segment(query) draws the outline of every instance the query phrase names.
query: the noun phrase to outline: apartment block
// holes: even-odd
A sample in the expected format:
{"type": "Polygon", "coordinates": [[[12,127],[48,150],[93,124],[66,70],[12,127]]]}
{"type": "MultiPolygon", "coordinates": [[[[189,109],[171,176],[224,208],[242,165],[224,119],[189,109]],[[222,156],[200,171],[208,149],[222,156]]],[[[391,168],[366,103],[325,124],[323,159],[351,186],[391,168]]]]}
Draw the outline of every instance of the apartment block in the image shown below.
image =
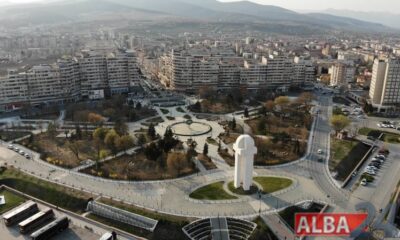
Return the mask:
{"type": "Polygon", "coordinates": [[[333,64],[331,68],[330,67],[329,72],[331,75],[330,85],[333,86],[346,86],[350,83],[354,81],[355,77],[355,72],[356,70],[353,64],[349,62],[338,62],[334,64],[333,64]]]}
{"type": "Polygon", "coordinates": [[[105,93],[112,94],[128,93],[129,89],[139,83],[139,78],[135,52],[123,52],[106,54],[94,52],[85,52],[78,58],[74,58],[62,59],[51,65],[39,65],[18,71],[16,70],[9,70],[7,76],[0,77],[0,105],[3,110],[11,110],[16,107],[25,103],[29,103],[33,105],[58,103],[58,104],[78,101],[83,98],[95,99],[104,97],[105,93]]]}
{"type": "Polygon", "coordinates": [[[377,59],[374,61],[372,78],[369,96],[372,104],[379,112],[386,112],[400,109],[400,58],[388,58],[390,59],[381,60],[377,59]]]}
{"type": "Polygon", "coordinates": [[[158,76],[161,83],[170,88],[179,91],[186,91],[192,92],[198,90],[201,86],[206,86],[218,89],[226,89],[240,87],[257,90],[258,89],[275,89],[283,87],[287,88],[291,86],[299,86],[305,83],[314,81],[315,77],[315,69],[312,62],[299,58],[295,59],[275,54],[268,57],[261,57],[262,61],[252,58],[246,58],[208,53],[194,53],[188,50],[177,51],[173,50],[170,54],[162,56],[159,61],[159,72],[158,76]]]}

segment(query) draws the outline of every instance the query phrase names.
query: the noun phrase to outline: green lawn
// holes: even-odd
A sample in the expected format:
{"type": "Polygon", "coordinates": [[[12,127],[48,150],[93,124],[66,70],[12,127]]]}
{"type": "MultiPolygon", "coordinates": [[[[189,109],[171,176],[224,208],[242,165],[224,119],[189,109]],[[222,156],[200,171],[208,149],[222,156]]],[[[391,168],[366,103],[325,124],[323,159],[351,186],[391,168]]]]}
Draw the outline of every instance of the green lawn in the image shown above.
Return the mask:
{"type": "Polygon", "coordinates": [[[176,111],[180,112],[181,113],[185,113],[184,109],[182,107],[178,107],[177,109],[176,107],[176,111]]]}
{"type": "Polygon", "coordinates": [[[23,197],[22,197],[7,190],[1,190],[0,192],[0,196],[4,196],[6,204],[1,206],[0,207],[0,214],[2,214],[16,207],[26,201],[25,200],[23,197]]]}
{"type": "Polygon", "coordinates": [[[254,185],[250,187],[250,190],[246,191],[241,187],[240,188],[236,188],[234,187],[234,183],[233,181],[228,183],[228,188],[232,193],[240,195],[252,195],[257,193],[258,191],[258,190],[257,186],[254,185]]]}
{"type": "Polygon", "coordinates": [[[341,140],[334,138],[336,139],[332,139],[331,144],[331,150],[333,154],[333,161],[330,162],[335,163],[337,163],[332,166],[336,166],[341,160],[347,156],[350,152],[358,143],[357,141],[345,140],[341,140]]]}
{"type": "Polygon", "coordinates": [[[218,146],[218,142],[214,139],[209,137],[210,138],[206,138],[208,139],[206,140],[208,144],[210,144],[218,146]]]}
{"type": "Polygon", "coordinates": [[[264,195],[265,194],[272,193],[286,188],[292,185],[293,183],[293,181],[291,179],[275,177],[255,177],[253,180],[262,186],[264,195]]]}
{"type": "Polygon", "coordinates": [[[381,140],[388,143],[399,144],[400,142],[400,136],[399,134],[383,131],[373,129],[369,128],[362,128],[359,130],[359,134],[361,135],[370,136],[377,138],[383,133],[383,136],[381,140]]]}
{"type": "Polygon", "coordinates": [[[6,185],[19,191],[37,198],[65,209],[78,213],[83,213],[87,205],[87,199],[91,197],[90,195],[67,188],[35,178],[10,168],[6,170],[2,169],[0,173],[0,184],[6,185]]]}
{"type": "Polygon", "coordinates": [[[370,146],[358,141],[345,140],[341,140],[332,138],[331,143],[331,158],[329,162],[329,167],[331,171],[337,172],[336,178],[339,180],[344,181],[358,164],[366,154],[370,148],[370,146]]]}
{"type": "Polygon", "coordinates": [[[385,132],[383,136],[383,141],[394,144],[399,144],[400,142],[400,135],[398,134],[391,133],[387,133],[385,132]]]}
{"type": "Polygon", "coordinates": [[[379,137],[380,134],[378,130],[375,130],[371,128],[360,128],[360,130],[358,130],[358,134],[366,136],[379,137]]]}
{"type": "Polygon", "coordinates": [[[169,114],[170,111],[166,109],[162,109],[164,108],[160,109],[163,114],[169,114]]]}
{"type": "Polygon", "coordinates": [[[236,199],[237,197],[231,195],[226,192],[223,188],[224,183],[222,180],[221,182],[217,182],[212,184],[207,185],[196,190],[190,194],[190,197],[195,199],[204,200],[223,200],[236,199]]]}

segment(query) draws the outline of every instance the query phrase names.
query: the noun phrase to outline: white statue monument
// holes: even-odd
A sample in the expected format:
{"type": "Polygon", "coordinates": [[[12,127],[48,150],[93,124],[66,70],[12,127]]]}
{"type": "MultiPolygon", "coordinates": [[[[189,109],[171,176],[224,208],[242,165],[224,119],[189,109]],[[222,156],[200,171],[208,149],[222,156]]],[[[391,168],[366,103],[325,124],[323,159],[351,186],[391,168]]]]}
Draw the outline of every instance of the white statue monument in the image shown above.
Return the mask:
{"type": "Polygon", "coordinates": [[[254,141],[252,137],[248,135],[241,135],[236,141],[236,143],[232,146],[235,151],[235,170],[234,187],[239,189],[241,185],[245,191],[249,191],[252,184],[253,174],[253,168],[254,156],[257,152],[254,141]]]}

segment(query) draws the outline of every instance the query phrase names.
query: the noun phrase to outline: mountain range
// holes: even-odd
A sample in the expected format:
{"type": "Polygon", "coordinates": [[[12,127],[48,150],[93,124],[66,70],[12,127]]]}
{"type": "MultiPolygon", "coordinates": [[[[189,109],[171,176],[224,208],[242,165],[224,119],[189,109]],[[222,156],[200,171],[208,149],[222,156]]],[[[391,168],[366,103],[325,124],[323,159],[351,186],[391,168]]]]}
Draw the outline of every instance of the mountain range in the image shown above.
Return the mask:
{"type": "Polygon", "coordinates": [[[391,29],[383,24],[360,20],[344,16],[336,16],[325,13],[300,13],[279,7],[268,5],[262,5],[247,1],[231,2],[220,2],[216,0],[51,0],[40,3],[22,4],[0,7],[0,23],[5,25],[18,26],[29,23],[30,24],[62,23],[69,22],[83,22],[107,19],[118,20],[118,18],[131,19],[144,19],[148,20],[172,18],[197,21],[239,23],[251,23],[263,25],[289,26],[293,28],[297,26],[301,29],[309,28],[313,31],[336,30],[340,30],[370,32],[382,32],[391,31],[391,29]]]}
{"type": "Polygon", "coordinates": [[[357,19],[364,21],[376,22],[390,27],[400,29],[400,14],[398,14],[387,12],[366,12],[356,11],[346,10],[332,9],[328,9],[321,12],[326,13],[342,17],[349,17],[357,19]]]}

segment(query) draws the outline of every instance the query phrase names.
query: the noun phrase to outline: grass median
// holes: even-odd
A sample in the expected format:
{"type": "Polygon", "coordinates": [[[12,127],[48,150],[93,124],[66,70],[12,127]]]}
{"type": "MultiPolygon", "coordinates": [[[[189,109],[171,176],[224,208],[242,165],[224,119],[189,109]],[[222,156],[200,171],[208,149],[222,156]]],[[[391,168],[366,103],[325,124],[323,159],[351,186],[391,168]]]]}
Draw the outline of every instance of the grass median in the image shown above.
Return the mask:
{"type": "Polygon", "coordinates": [[[218,182],[207,185],[196,190],[190,194],[190,197],[195,199],[202,200],[224,200],[237,199],[237,197],[231,195],[226,192],[223,188],[224,182],[223,181],[219,182],[218,182]]]}

